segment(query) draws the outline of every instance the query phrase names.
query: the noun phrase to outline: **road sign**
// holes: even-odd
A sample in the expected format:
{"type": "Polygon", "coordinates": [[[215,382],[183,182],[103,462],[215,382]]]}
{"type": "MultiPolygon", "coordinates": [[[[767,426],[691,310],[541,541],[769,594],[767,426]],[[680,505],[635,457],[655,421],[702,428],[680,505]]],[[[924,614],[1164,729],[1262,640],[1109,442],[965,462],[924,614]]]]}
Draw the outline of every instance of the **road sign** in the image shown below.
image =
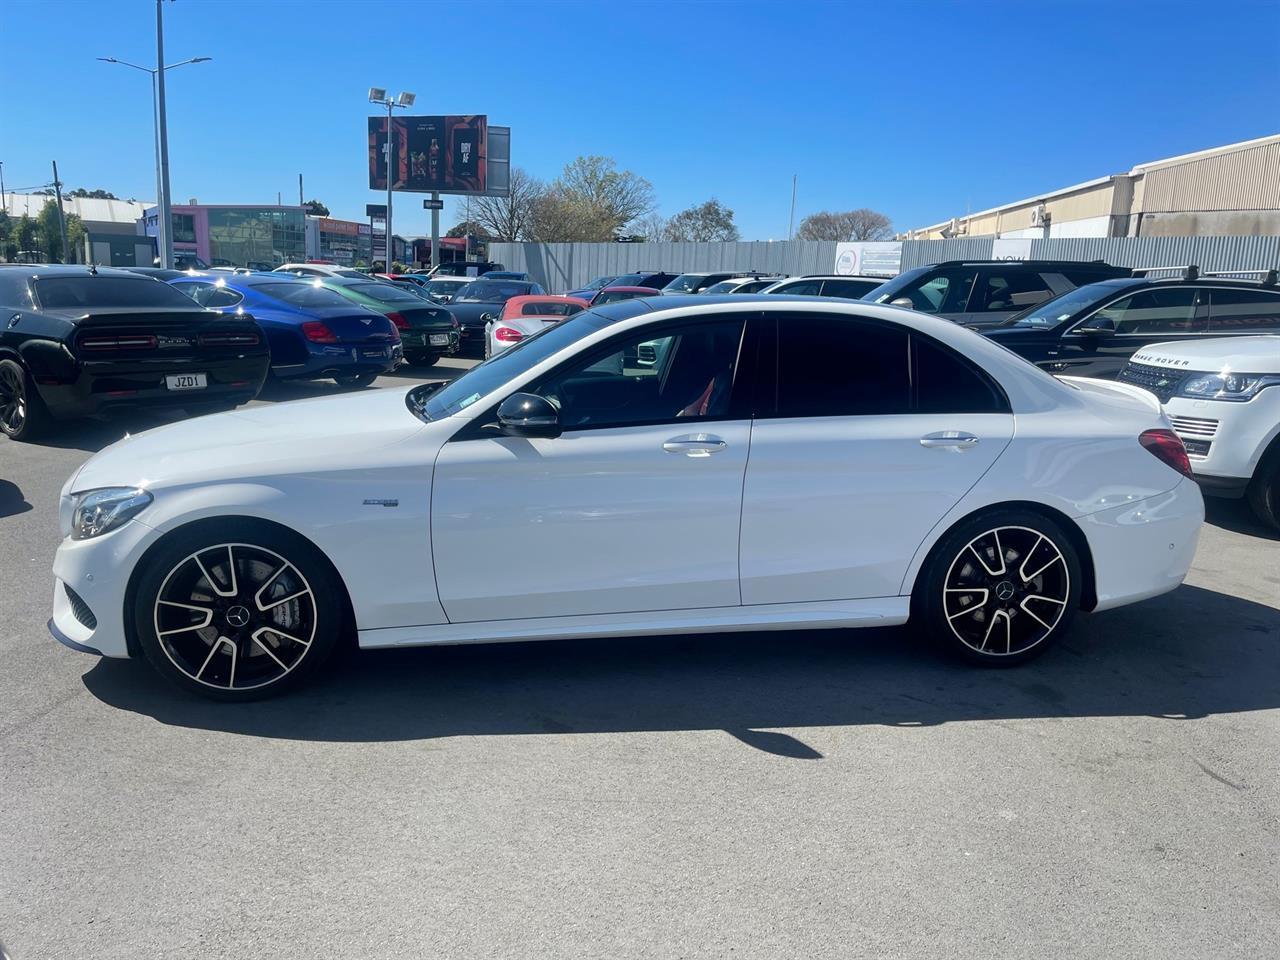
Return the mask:
{"type": "Polygon", "coordinates": [[[370,218],[380,218],[385,219],[387,211],[386,204],[366,204],[366,216],[370,218]]]}
{"type": "Polygon", "coordinates": [[[444,201],[436,199],[423,199],[423,209],[428,210],[444,210],[444,201]]]}

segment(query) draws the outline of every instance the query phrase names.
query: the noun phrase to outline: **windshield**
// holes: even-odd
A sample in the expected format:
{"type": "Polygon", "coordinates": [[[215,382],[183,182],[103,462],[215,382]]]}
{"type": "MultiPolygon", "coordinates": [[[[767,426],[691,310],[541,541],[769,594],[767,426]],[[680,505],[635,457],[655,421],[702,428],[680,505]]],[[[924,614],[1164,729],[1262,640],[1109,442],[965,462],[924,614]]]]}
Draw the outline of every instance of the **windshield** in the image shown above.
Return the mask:
{"type": "Polygon", "coordinates": [[[743,287],[750,286],[750,282],[745,283],[741,280],[724,280],[709,287],[703,292],[709,295],[716,294],[723,294],[732,293],[743,287]]]}
{"type": "Polygon", "coordinates": [[[903,290],[911,285],[918,279],[934,268],[930,267],[922,267],[905,272],[873,289],[862,297],[877,303],[885,303],[895,298],[903,290]]]}
{"type": "Polygon", "coordinates": [[[1094,285],[1086,285],[1034,306],[1010,318],[1006,325],[1022,327],[1045,328],[1054,327],[1099,300],[1105,291],[1094,285]]]}
{"type": "Polygon", "coordinates": [[[663,293],[693,293],[698,291],[702,285],[706,283],[708,278],[703,274],[684,274],[677,277],[663,288],[663,293]]]}
{"type": "MultiPolygon", "coordinates": [[[[600,292],[594,300],[593,305],[599,305],[642,297],[650,294],[650,292],[640,292],[633,290],[611,290],[607,289],[600,292]]],[[[652,291],[651,294],[656,295],[659,291],[652,291]]]]}
{"type": "MultiPolygon", "coordinates": [[[[436,420],[458,413],[564,348],[616,321],[593,311],[583,311],[561,322],[545,327],[542,331],[495,355],[435,392],[422,404],[426,419],[436,420]]],[[[417,410],[411,402],[410,409],[417,410]]]]}
{"type": "Polygon", "coordinates": [[[593,279],[584,285],[583,289],[601,289],[616,279],[612,276],[601,276],[593,279]]]}
{"type": "Polygon", "coordinates": [[[346,289],[383,303],[411,303],[415,304],[421,302],[421,298],[406,289],[398,287],[388,283],[380,283],[371,281],[343,285],[346,289]]]}
{"type": "Polygon", "coordinates": [[[145,276],[96,276],[42,277],[34,281],[35,295],[44,309],[86,309],[112,307],[136,307],[140,308],[167,307],[191,309],[193,304],[190,298],[175,288],[163,282],[145,276]]]}
{"type": "Polygon", "coordinates": [[[454,298],[455,302],[488,302],[501,303],[515,296],[525,295],[529,293],[530,284],[526,282],[482,279],[469,283],[457,291],[454,298]]]}
{"type": "Polygon", "coordinates": [[[468,284],[464,281],[453,280],[447,279],[434,279],[425,284],[425,290],[430,294],[441,296],[449,296],[462,287],[468,284]]]}
{"type": "Polygon", "coordinates": [[[313,308],[328,307],[351,307],[350,302],[335,292],[313,282],[281,282],[257,284],[251,288],[265,296],[297,306],[313,308]]]}

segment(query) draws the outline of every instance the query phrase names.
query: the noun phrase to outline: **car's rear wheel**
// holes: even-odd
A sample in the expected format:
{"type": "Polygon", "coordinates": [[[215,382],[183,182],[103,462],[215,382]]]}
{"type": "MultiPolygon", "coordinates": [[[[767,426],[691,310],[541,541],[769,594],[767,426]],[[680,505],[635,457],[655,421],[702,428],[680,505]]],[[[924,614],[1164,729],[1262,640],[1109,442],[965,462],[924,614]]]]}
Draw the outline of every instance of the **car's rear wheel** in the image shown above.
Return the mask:
{"type": "Polygon", "coordinates": [[[1082,580],[1080,560],[1070,538],[1058,524],[1032,511],[1010,509],[992,511],[965,521],[946,534],[931,553],[920,576],[913,601],[913,613],[933,640],[950,652],[976,664],[1011,665],[1031,659],[1049,648],[1067,629],[1079,605],[1082,580]]]}
{"type": "Polygon", "coordinates": [[[339,375],[334,377],[335,382],[341,386],[365,387],[371,385],[377,378],[379,374],[375,372],[369,373],[346,375],[339,375]]]}
{"type": "Polygon", "coordinates": [[[440,354],[430,353],[418,354],[406,355],[406,360],[411,366],[423,368],[428,368],[434,366],[440,358],[440,354]]]}
{"type": "Polygon", "coordinates": [[[170,539],[148,557],[135,594],[134,619],[137,638],[148,660],[160,673],[183,688],[219,700],[248,700],[281,693],[315,672],[334,650],[344,626],[341,586],[327,561],[306,540],[277,528],[234,519],[215,525],[204,523],[170,539]]]}
{"type": "Polygon", "coordinates": [[[1259,520],[1274,530],[1280,531],[1280,445],[1273,445],[1272,449],[1265,455],[1247,488],[1246,493],[1250,506],[1259,520]]]}
{"type": "Polygon", "coordinates": [[[26,441],[37,439],[47,428],[50,418],[48,411],[32,379],[24,367],[14,360],[0,360],[0,431],[13,440],[26,441]]]}

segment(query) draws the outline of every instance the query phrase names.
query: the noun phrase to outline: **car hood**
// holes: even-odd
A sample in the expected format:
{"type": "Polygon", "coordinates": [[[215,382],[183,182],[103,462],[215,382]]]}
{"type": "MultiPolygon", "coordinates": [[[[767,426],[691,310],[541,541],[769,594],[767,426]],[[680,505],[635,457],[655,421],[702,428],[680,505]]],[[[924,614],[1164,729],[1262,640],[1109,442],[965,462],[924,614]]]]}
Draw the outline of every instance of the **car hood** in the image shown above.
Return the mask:
{"type": "MultiPolygon", "coordinates": [[[[982,335],[998,341],[1007,341],[1020,342],[1037,339],[1058,339],[1053,328],[1019,327],[1014,326],[999,326],[979,329],[982,335]]],[[[963,326],[968,321],[960,321],[963,326]]]]}
{"type": "Polygon", "coordinates": [[[1225,370],[1244,373],[1280,374],[1280,335],[1257,335],[1214,338],[1179,342],[1157,343],[1142,347],[1130,359],[1136,363],[1169,368],[1216,373],[1225,370]]]}
{"type": "Polygon", "coordinates": [[[109,486],[160,487],[191,482],[203,483],[276,474],[332,470],[357,465],[373,451],[403,442],[429,427],[406,409],[405,390],[388,388],[347,395],[243,408],[233,412],[200,417],[152,429],[116,442],[88,460],[68,485],[68,493],[109,486]]]}

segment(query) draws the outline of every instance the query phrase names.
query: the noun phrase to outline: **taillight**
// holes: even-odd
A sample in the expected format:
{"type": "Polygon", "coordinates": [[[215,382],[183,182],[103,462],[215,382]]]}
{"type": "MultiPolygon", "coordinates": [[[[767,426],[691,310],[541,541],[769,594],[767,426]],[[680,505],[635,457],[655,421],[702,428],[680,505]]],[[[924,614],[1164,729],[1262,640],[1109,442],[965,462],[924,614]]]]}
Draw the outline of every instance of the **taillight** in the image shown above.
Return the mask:
{"type": "Polygon", "coordinates": [[[1191,466],[1183,441],[1173,431],[1166,429],[1153,429],[1142,432],[1138,439],[1141,445],[1160,460],[1186,477],[1193,478],[1191,466]]]}
{"type": "Polygon", "coordinates": [[[307,321],[302,324],[302,331],[305,338],[312,342],[326,344],[338,343],[339,339],[326,324],[320,321],[307,321]]]}
{"type": "Polygon", "coordinates": [[[402,314],[395,312],[391,312],[386,314],[396,327],[402,330],[409,328],[409,324],[402,314]]]}
{"type": "Polygon", "coordinates": [[[259,338],[256,333],[201,333],[198,337],[199,346],[247,346],[259,344],[259,338]]]}
{"type": "Polygon", "coordinates": [[[125,349],[154,349],[157,345],[156,337],[148,335],[125,335],[117,336],[95,335],[88,335],[80,337],[77,344],[83,349],[90,350],[125,349]]]}
{"type": "Polygon", "coordinates": [[[523,339],[524,334],[517,330],[506,327],[499,327],[494,330],[494,338],[500,342],[509,343],[517,342],[523,339]]]}

